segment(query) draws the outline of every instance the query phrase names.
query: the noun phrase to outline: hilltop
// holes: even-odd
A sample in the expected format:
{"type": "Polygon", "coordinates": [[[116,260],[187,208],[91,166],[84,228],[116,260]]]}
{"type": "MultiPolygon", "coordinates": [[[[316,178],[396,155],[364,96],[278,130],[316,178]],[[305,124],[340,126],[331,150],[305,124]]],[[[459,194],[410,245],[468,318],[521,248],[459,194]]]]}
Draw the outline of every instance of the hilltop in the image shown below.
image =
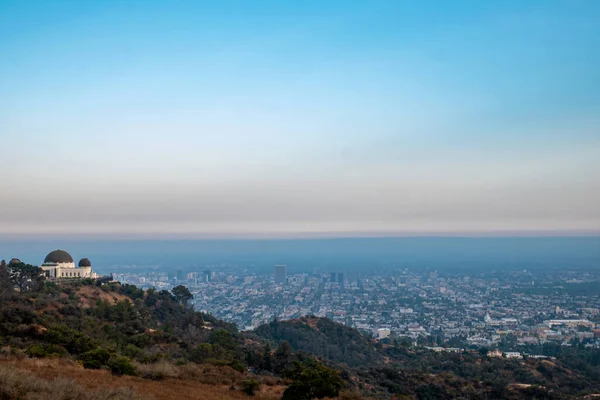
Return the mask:
{"type": "Polygon", "coordinates": [[[285,321],[275,321],[260,326],[255,330],[255,334],[263,338],[279,342],[284,340],[290,343],[294,349],[315,355],[334,362],[354,366],[367,365],[383,361],[384,357],[375,349],[375,343],[355,329],[334,322],[328,319],[311,316],[285,321]]]}

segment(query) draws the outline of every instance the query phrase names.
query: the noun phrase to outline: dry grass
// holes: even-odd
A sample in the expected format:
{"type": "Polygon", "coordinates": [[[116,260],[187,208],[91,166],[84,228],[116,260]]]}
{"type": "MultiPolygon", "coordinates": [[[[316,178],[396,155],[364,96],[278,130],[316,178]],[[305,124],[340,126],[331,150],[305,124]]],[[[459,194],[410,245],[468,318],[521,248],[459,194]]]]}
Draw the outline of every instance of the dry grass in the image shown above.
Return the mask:
{"type": "Polygon", "coordinates": [[[82,308],[90,308],[98,299],[106,301],[110,304],[114,304],[118,301],[127,300],[133,303],[132,299],[130,297],[114,292],[106,292],[96,287],[88,286],[82,286],[76,290],[79,297],[79,306],[82,308]]]}
{"type": "Polygon", "coordinates": [[[163,360],[157,363],[149,364],[135,363],[136,373],[141,377],[147,379],[158,380],[162,380],[168,378],[177,378],[181,376],[181,370],[177,367],[167,361],[163,360]]]}
{"type": "Polygon", "coordinates": [[[27,359],[8,358],[0,360],[0,369],[2,373],[0,380],[0,400],[22,399],[27,400],[69,400],[73,399],[94,400],[118,400],[131,399],[166,400],[239,400],[243,399],[266,400],[281,399],[285,386],[262,386],[254,397],[249,397],[237,390],[230,390],[231,385],[237,387],[239,382],[244,379],[244,375],[226,366],[202,365],[189,364],[179,367],[168,363],[143,366],[145,374],[167,375],[162,381],[130,376],[117,377],[104,370],[88,370],[68,359],[27,359]],[[171,377],[174,371],[178,371],[176,377],[171,377]]]}
{"type": "Polygon", "coordinates": [[[5,366],[0,366],[0,399],[5,400],[19,399],[34,400],[104,400],[112,399],[114,400],[141,399],[136,393],[134,389],[122,387],[118,388],[98,388],[94,390],[87,390],[72,379],[62,378],[58,378],[51,380],[44,379],[30,372],[16,369],[5,366]]]}
{"type": "Polygon", "coordinates": [[[206,364],[199,365],[197,364],[190,364],[180,367],[180,373],[179,377],[182,379],[193,380],[206,384],[213,385],[232,385],[240,382],[244,379],[244,375],[228,366],[218,366],[206,364]]]}

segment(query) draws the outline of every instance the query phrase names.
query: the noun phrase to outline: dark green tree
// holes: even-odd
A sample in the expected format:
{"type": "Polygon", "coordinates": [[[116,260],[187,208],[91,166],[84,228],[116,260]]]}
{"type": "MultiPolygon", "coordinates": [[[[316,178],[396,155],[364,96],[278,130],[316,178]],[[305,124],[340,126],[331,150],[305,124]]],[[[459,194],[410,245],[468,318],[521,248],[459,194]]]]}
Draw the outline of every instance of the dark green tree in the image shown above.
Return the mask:
{"type": "Polygon", "coordinates": [[[272,371],[273,369],[273,364],[271,350],[272,352],[270,345],[267,343],[264,349],[261,362],[261,369],[268,371],[272,371]]]}
{"type": "Polygon", "coordinates": [[[233,350],[236,344],[230,332],[223,329],[215,329],[211,334],[209,338],[209,342],[214,345],[219,346],[226,350],[233,350]]]}
{"type": "Polygon", "coordinates": [[[41,268],[29,264],[19,263],[9,263],[7,266],[11,284],[19,289],[20,292],[29,292],[39,290],[43,285],[45,277],[41,268]]]}
{"type": "Polygon", "coordinates": [[[193,299],[193,296],[187,287],[182,285],[180,285],[173,288],[172,292],[177,302],[186,307],[188,306],[189,301],[193,299]]]}
{"type": "Polygon", "coordinates": [[[274,354],[274,372],[280,373],[290,366],[293,359],[293,351],[290,343],[285,340],[282,340],[274,354]]]}
{"type": "Polygon", "coordinates": [[[0,261],[0,300],[5,296],[12,291],[12,286],[9,273],[7,267],[5,260],[0,261]]]}
{"type": "Polygon", "coordinates": [[[295,362],[293,369],[285,375],[295,380],[283,393],[282,400],[308,400],[317,398],[332,397],[330,398],[338,397],[340,391],[343,387],[343,381],[338,372],[328,367],[313,360],[307,360],[304,362],[295,362]]]}
{"type": "Polygon", "coordinates": [[[242,381],[242,392],[250,396],[254,396],[256,390],[259,388],[260,384],[258,381],[252,378],[249,378],[242,381]]]}

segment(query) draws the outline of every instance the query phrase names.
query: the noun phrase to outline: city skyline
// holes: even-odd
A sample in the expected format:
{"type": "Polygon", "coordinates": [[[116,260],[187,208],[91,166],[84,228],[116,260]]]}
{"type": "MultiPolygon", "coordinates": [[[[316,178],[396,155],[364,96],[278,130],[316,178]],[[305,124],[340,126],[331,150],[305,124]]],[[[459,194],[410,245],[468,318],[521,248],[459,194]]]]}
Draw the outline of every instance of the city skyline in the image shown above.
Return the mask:
{"type": "Polygon", "coordinates": [[[600,71],[600,33],[597,28],[600,6],[594,1],[412,3],[403,1],[346,1],[287,3],[268,1],[219,3],[164,1],[125,2],[3,1],[0,5],[0,50],[9,62],[0,64],[0,144],[4,151],[0,180],[0,237],[285,237],[435,235],[539,235],[600,234],[600,71]]]}

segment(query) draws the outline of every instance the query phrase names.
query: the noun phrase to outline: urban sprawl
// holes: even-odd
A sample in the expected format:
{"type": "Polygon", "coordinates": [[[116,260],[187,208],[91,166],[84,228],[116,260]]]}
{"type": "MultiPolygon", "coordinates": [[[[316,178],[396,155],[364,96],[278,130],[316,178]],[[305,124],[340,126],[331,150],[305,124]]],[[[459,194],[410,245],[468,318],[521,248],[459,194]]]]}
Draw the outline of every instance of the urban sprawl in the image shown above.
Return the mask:
{"type": "Polygon", "coordinates": [[[171,273],[156,272],[115,274],[114,279],[146,288],[168,289],[178,285],[186,285],[194,296],[193,305],[197,310],[208,312],[245,330],[249,330],[275,319],[292,319],[307,315],[329,318],[337,322],[356,328],[381,340],[407,340],[440,351],[458,351],[465,348],[489,348],[491,356],[522,357],[519,346],[536,345],[552,342],[566,346],[600,347],[600,291],[592,282],[597,279],[594,272],[570,271],[515,271],[467,273],[439,273],[435,271],[414,271],[405,269],[378,273],[358,273],[351,275],[338,272],[287,274],[285,265],[277,265],[271,274],[243,273],[217,266],[198,272],[175,271],[171,273]]]}

